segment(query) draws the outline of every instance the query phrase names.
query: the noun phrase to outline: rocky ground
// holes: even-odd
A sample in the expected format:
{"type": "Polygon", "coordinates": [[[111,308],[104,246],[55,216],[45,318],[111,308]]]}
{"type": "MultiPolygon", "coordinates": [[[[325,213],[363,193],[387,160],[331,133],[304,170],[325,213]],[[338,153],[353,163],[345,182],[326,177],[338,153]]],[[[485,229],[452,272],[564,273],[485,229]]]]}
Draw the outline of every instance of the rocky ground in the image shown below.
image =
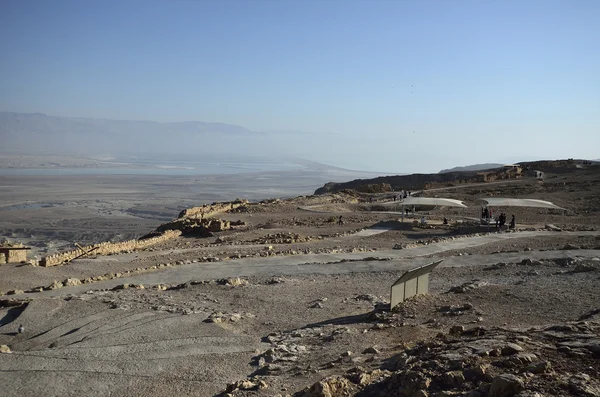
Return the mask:
{"type": "Polygon", "coordinates": [[[0,377],[4,395],[170,395],[423,396],[600,396],[598,360],[600,356],[600,276],[597,174],[582,170],[569,174],[549,175],[544,185],[532,180],[425,191],[423,195],[459,198],[473,207],[466,211],[436,209],[417,214],[429,217],[429,228],[413,227],[412,218],[401,220],[387,194],[369,195],[348,192],[251,203],[221,217],[244,224],[208,237],[180,237],[145,250],[97,258],[80,259],[63,266],[45,268],[24,264],[2,265],[2,308],[0,312],[0,377]],[[525,209],[515,211],[520,231],[497,233],[468,220],[479,212],[474,200],[485,195],[544,198],[570,209],[566,215],[525,209]],[[407,269],[440,258],[445,260],[431,275],[429,294],[412,299],[389,311],[389,286],[407,269]],[[549,222],[566,231],[543,231],[549,222]],[[443,216],[451,219],[450,225],[441,225],[443,216]]]}

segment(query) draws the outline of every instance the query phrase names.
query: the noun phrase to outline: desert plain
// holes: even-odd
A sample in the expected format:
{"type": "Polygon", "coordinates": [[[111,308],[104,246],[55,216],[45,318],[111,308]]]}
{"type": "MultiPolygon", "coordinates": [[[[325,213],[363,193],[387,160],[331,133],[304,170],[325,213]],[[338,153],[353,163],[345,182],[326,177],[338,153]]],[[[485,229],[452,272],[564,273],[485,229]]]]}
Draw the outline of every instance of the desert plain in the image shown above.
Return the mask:
{"type": "Polygon", "coordinates": [[[524,173],[520,178],[482,182],[409,187],[418,197],[441,197],[462,200],[469,208],[425,207],[402,216],[396,189],[342,190],[315,195],[313,190],[329,181],[330,175],[291,173],[186,177],[109,175],[1,176],[0,224],[4,238],[31,246],[28,262],[0,264],[0,346],[0,382],[2,395],[218,396],[471,396],[600,396],[600,166],[591,163],[570,167],[544,162],[544,181],[524,173]],[[229,227],[205,233],[187,233],[145,248],[107,255],[89,254],[69,262],[46,267],[39,265],[45,255],[73,249],[75,242],[86,245],[140,238],[179,218],[182,210],[214,202],[241,203],[214,216],[229,227]],[[567,211],[520,207],[495,208],[517,218],[516,231],[480,224],[481,197],[537,198],[551,201],[567,211]],[[391,284],[408,270],[442,259],[441,264],[430,274],[429,293],[414,297],[389,310],[391,284]]]}

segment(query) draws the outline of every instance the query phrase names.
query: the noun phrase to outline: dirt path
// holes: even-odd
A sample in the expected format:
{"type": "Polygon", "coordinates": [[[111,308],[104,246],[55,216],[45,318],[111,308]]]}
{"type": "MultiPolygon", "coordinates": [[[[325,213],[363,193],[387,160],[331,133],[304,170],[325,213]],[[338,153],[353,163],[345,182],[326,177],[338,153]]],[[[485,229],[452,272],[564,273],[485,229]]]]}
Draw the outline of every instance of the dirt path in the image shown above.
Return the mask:
{"type": "MultiPolygon", "coordinates": [[[[151,273],[132,276],[85,285],[66,287],[56,290],[32,294],[22,294],[21,296],[39,297],[58,296],[82,293],[91,289],[108,289],[124,283],[149,285],[166,284],[177,284],[195,280],[205,280],[236,277],[294,275],[307,274],[339,274],[350,273],[406,270],[429,263],[435,255],[451,250],[460,250],[503,240],[550,235],[556,235],[557,232],[539,231],[528,231],[515,233],[497,233],[458,239],[401,250],[385,250],[369,253],[317,254],[261,258],[249,258],[213,263],[194,263],[151,273]]],[[[581,255],[590,256],[600,256],[600,250],[560,250],[556,251],[535,251],[511,253],[506,252],[490,255],[474,255],[446,258],[442,266],[468,266],[487,265],[499,262],[519,261],[525,258],[551,258],[581,255]]],[[[562,232],[561,235],[579,236],[600,235],[600,232],[562,232]]]]}

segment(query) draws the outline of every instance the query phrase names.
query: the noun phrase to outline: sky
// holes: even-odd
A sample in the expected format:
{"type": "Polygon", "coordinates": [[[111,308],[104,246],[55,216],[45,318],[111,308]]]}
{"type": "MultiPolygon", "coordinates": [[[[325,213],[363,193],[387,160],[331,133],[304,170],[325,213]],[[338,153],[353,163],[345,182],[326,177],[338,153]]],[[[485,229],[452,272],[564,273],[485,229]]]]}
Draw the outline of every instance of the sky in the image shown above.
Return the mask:
{"type": "Polygon", "coordinates": [[[310,147],[315,147],[313,159],[352,169],[404,172],[430,172],[454,166],[486,162],[505,162],[543,158],[600,158],[600,1],[521,0],[517,1],[401,0],[314,0],[124,1],[3,0],[0,4],[0,111],[39,112],[49,115],[166,122],[195,120],[236,124],[258,131],[273,130],[304,131],[305,145],[297,154],[311,158],[310,147]]]}

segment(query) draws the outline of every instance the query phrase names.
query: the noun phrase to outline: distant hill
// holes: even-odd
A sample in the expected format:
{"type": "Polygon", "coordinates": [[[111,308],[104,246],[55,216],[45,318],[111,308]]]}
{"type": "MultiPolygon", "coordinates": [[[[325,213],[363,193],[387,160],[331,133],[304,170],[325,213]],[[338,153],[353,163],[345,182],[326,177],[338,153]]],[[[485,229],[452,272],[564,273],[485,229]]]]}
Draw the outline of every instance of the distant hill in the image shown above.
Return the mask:
{"type": "Polygon", "coordinates": [[[454,172],[466,172],[479,171],[493,169],[503,167],[504,164],[494,163],[486,163],[484,164],[478,164],[466,166],[460,166],[449,169],[446,169],[439,171],[440,174],[454,172]]]}
{"type": "Polygon", "coordinates": [[[162,152],[166,150],[177,151],[190,151],[214,146],[216,140],[254,139],[265,135],[238,125],[197,121],[165,123],[150,121],[117,120],[82,118],[49,116],[41,113],[26,113],[0,112],[0,133],[3,138],[2,150],[7,152],[14,151],[22,152],[40,150],[64,152],[64,149],[98,153],[118,150],[162,152]]]}
{"type": "Polygon", "coordinates": [[[197,159],[210,155],[214,158],[225,160],[230,156],[249,156],[270,158],[282,156],[291,161],[291,157],[309,158],[313,160],[331,162],[330,151],[326,148],[338,139],[336,135],[294,130],[270,130],[264,131],[254,130],[241,125],[201,121],[161,122],[137,120],[119,120],[50,116],[40,113],[20,113],[0,111],[0,153],[12,155],[64,155],[90,157],[109,157],[161,155],[178,156],[193,156],[197,159]],[[314,145],[317,137],[320,145],[314,145]]]}
{"type": "Polygon", "coordinates": [[[420,190],[451,186],[468,183],[482,183],[500,180],[507,180],[529,175],[531,170],[537,170],[548,173],[561,174],[577,172],[600,171],[600,164],[592,163],[588,160],[568,159],[564,160],[542,160],[518,163],[522,168],[522,173],[511,167],[505,167],[501,164],[483,164],[466,167],[458,167],[451,169],[460,171],[452,171],[444,170],[436,174],[417,174],[390,176],[381,176],[369,179],[358,179],[340,183],[330,182],[315,191],[315,195],[333,193],[345,190],[354,190],[366,193],[382,193],[403,190],[420,190]],[[471,167],[486,167],[473,170],[466,170],[471,167]],[[592,164],[581,164],[585,161],[592,164]]]}

